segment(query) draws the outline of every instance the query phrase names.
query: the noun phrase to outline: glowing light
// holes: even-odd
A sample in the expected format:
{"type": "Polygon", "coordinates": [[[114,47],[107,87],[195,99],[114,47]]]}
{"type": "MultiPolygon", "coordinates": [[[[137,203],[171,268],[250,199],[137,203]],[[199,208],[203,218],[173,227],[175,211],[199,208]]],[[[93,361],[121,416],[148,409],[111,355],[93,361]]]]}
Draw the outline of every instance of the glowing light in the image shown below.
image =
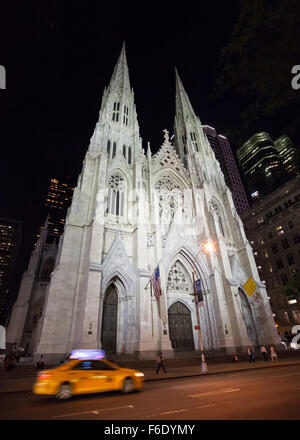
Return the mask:
{"type": "Polygon", "coordinates": [[[73,350],[71,354],[70,359],[103,359],[105,356],[105,351],[103,350],[73,350]]]}
{"type": "Polygon", "coordinates": [[[203,245],[205,251],[209,253],[213,251],[214,249],[214,245],[210,242],[208,242],[203,245]]]}

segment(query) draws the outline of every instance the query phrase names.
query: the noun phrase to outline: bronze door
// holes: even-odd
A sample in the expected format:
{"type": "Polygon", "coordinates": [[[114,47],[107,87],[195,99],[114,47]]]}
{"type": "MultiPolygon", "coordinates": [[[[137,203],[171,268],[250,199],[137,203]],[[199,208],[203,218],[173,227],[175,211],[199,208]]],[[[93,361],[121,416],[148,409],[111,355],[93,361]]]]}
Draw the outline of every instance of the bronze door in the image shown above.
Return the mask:
{"type": "Polygon", "coordinates": [[[185,305],[180,302],[176,302],[170,307],[168,312],[169,326],[169,331],[172,348],[176,351],[190,351],[194,350],[194,344],[192,326],[190,311],[185,305]]]}
{"type": "Polygon", "coordinates": [[[106,353],[111,354],[116,354],[117,323],[117,313],[118,299],[116,290],[114,286],[109,286],[106,293],[103,306],[102,329],[101,336],[102,348],[106,353]]]}

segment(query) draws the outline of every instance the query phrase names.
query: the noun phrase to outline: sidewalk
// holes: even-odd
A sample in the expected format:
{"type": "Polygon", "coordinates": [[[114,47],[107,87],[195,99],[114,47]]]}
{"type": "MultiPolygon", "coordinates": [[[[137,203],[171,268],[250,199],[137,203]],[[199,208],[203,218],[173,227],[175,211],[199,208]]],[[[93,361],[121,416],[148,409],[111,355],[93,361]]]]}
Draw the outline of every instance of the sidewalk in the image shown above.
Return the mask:
{"type": "MultiPolygon", "coordinates": [[[[155,374],[155,368],[150,370],[148,369],[141,370],[145,375],[145,381],[149,382],[151,381],[164,380],[196,376],[204,378],[206,376],[214,374],[219,374],[233,372],[272,368],[278,368],[286,366],[300,365],[300,358],[296,359],[285,359],[276,363],[270,361],[266,362],[259,360],[254,363],[242,362],[236,364],[223,363],[225,364],[208,364],[208,372],[204,373],[201,372],[201,365],[195,366],[172,367],[168,368],[168,360],[165,361],[165,366],[168,374],[164,374],[161,369],[158,375],[155,374]]],[[[0,375],[0,394],[15,392],[30,392],[35,381],[36,377],[33,372],[32,376],[22,377],[14,376],[14,370],[0,375]]]]}

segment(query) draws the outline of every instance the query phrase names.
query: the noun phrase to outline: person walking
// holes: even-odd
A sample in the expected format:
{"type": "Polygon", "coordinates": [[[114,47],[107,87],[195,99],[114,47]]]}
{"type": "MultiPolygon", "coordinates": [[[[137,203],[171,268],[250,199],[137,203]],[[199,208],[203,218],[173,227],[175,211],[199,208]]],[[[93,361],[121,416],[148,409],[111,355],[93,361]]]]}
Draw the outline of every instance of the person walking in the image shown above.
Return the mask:
{"type": "Polygon", "coordinates": [[[274,347],[272,346],[270,347],[271,357],[271,361],[278,361],[278,357],[274,347]]]}
{"type": "Polygon", "coordinates": [[[261,350],[260,350],[263,356],[265,362],[267,362],[268,358],[267,360],[267,350],[265,346],[261,346],[261,350]]]}
{"type": "Polygon", "coordinates": [[[255,358],[254,353],[251,347],[249,345],[247,351],[248,352],[249,360],[250,364],[252,362],[255,362],[255,358]]]}
{"type": "Polygon", "coordinates": [[[160,369],[161,367],[166,375],[166,373],[167,373],[164,366],[163,362],[163,358],[162,353],[161,351],[157,357],[157,366],[156,373],[157,375],[160,369]]]}
{"type": "Polygon", "coordinates": [[[41,354],[40,358],[37,362],[36,365],[36,369],[39,370],[44,368],[44,363],[43,354],[41,354]]]}

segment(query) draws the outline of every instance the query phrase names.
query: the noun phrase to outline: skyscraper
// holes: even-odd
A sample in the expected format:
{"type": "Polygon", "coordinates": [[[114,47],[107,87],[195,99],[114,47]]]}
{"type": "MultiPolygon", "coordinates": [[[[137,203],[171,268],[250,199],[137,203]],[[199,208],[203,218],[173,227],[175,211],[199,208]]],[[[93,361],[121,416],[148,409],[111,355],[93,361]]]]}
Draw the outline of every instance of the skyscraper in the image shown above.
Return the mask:
{"type": "MultiPolygon", "coordinates": [[[[137,358],[154,359],[158,350],[168,357],[174,356],[174,351],[200,351],[200,328],[205,349],[215,353],[230,353],[237,350],[246,351],[248,344],[278,344],[279,342],[264,284],[260,281],[251,247],[245,235],[243,224],[235,208],[230,190],[226,185],[223,173],[180,79],[176,72],[176,110],[174,128],[174,145],[170,142],[168,130],[164,130],[164,140],[158,152],[152,155],[149,143],[146,153],[142,147],[133,90],[130,85],[126,54],[123,46],[110,82],[103,95],[100,112],[74,193],[51,277],[32,348],[35,359],[42,353],[46,363],[61,361],[74,348],[101,348],[113,356],[125,352],[137,358]],[[250,302],[242,287],[250,276],[255,280],[262,302],[259,308],[250,302]],[[194,306],[194,277],[203,288],[203,305],[199,311],[201,325],[197,324],[198,309],[194,306]],[[151,279],[158,266],[162,294],[157,298],[151,292],[151,279]]],[[[17,344],[28,344],[24,323],[29,319],[25,301],[21,300],[14,309],[6,340],[17,344]]],[[[31,285],[24,283],[23,298],[29,298],[31,285]]]]}
{"type": "Polygon", "coordinates": [[[242,181],[227,137],[217,134],[215,128],[204,124],[203,129],[220,164],[227,185],[231,190],[235,206],[239,214],[248,209],[249,205],[248,201],[242,181]]]}
{"type": "Polygon", "coordinates": [[[287,181],[289,177],[285,169],[282,158],[275,146],[273,141],[268,133],[264,132],[259,132],[250,137],[237,151],[237,155],[240,166],[244,174],[245,185],[249,195],[253,198],[268,194],[269,193],[287,181]]]}
{"type": "Polygon", "coordinates": [[[280,156],[281,157],[286,171],[289,175],[291,177],[295,175],[296,168],[295,161],[296,148],[295,148],[293,143],[290,138],[286,135],[281,135],[279,138],[274,141],[274,144],[280,156]]]}
{"type": "Polygon", "coordinates": [[[8,309],[11,290],[15,264],[21,240],[21,222],[14,220],[1,218],[0,221],[0,325],[5,325],[8,317],[8,309]]]}
{"type": "MultiPolygon", "coordinates": [[[[48,232],[50,235],[57,236],[62,234],[64,227],[66,215],[72,199],[74,187],[74,183],[72,182],[70,177],[63,179],[51,178],[48,191],[44,203],[44,216],[49,215],[48,222],[48,232]]],[[[43,228],[42,224],[39,229],[38,238],[43,228]]]]}

